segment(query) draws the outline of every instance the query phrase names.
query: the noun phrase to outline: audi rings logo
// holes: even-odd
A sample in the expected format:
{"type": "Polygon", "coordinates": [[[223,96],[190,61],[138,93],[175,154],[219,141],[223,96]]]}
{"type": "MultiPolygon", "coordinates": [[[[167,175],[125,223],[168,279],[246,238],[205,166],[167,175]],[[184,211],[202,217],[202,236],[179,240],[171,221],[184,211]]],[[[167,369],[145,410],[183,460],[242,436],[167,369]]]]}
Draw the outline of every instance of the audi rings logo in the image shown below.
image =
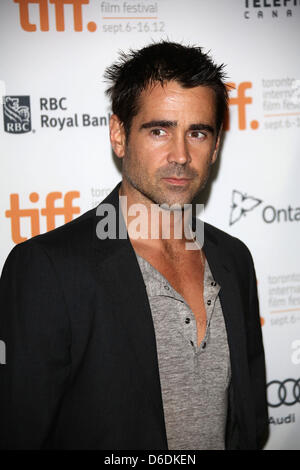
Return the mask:
{"type": "Polygon", "coordinates": [[[300,403],[300,377],[298,380],[289,378],[281,382],[277,380],[272,381],[267,384],[268,400],[268,406],[276,408],[282,405],[290,406],[300,403]]]}

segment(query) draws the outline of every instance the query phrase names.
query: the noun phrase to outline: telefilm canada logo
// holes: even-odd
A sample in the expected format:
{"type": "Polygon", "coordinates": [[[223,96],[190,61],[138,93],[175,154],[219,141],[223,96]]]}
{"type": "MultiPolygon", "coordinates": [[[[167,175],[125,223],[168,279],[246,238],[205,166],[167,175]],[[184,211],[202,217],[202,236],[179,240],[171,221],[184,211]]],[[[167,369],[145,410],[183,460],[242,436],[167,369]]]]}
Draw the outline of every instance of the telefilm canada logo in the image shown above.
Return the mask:
{"type": "Polygon", "coordinates": [[[289,18],[296,14],[296,10],[300,5],[300,0],[241,0],[244,5],[244,18],[247,20],[256,19],[261,20],[267,18],[276,19],[286,17],[284,18],[289,18]]]}
{"type": "Polygon", "coordinates": [[[3,114],[4,128],[5,132],[12,134],[22,134],[27,133],[31,131],[31,115],[30,100],[30,96],[3,96],[3,114]]]}
{"type": "Polygon", "coordinates": [[[229,225],[231,226],[249,216],[249,213],[260,207],[262,208],[261,215],[263,222],[267,224],[277,223],[300,222],[300,207],[294,207],[289,204],[285,207],[278,208],[271,204],[262,205],[263,201],[257,197],[238,190],[233,190],[230,210],[229,225]]]}

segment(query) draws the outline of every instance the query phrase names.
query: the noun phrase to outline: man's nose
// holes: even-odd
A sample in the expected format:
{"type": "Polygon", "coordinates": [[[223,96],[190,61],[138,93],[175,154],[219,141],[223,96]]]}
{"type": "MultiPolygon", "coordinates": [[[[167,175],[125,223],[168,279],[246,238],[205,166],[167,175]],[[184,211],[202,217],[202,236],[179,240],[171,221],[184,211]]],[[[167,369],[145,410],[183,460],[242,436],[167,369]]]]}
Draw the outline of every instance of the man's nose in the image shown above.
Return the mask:
{"type": "Polygon", "coordinates": [[[167,159],[169,163],[175,162],[182,165],[188,163],[190,163],[191,159],[188,148],[187,143],[184,137],[182,136],[177,136],[172,139],[167,159]]]}

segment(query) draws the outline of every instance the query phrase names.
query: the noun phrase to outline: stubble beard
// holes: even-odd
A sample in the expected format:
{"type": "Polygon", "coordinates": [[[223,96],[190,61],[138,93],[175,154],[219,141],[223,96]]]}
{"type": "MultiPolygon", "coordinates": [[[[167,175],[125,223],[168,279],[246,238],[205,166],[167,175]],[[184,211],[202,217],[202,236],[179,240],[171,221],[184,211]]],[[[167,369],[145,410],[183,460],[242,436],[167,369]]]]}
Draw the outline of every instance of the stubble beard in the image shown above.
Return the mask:
{"type": "Polygon", "coordinates": [[[180,186],[173,186],[166,190],[162,186],[162,178],[166,178],[170,177],[199,179],[199,175],[194,169],[175,163],[158,169],[155,174],[153,183],[150,179],[144,172],[139,162],[133,164],[128,147],[127,147],[125,156],[122,163],[122,175],[132,187],[142,195],[141,200],[147,198],[150,202],[160,206],[165,209],[182,210],[185,204],[191,204],[196,197],[198,197],[205,187],[209,177],[211,169],[211,161],[209,161],[199,185],[196,188],[192,181],[192,188],[188,189],[180,186]]]}

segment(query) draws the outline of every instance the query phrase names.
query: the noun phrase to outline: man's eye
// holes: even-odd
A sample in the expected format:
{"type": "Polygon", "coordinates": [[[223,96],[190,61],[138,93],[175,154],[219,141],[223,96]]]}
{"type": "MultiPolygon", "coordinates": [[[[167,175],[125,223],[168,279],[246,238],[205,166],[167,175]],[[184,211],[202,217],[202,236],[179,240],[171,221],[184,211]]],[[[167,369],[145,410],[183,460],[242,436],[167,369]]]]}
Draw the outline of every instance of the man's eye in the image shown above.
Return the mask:
{"type": "Polygon", "coordinates": [[[162,129],[152,129],[151,132],[151,134],[158,137],[166,135],[166,131],[165,131],[162,129]]]}
{"type": "Polygon", "coordinates": [[[196,139],[200,139],[205,138],[206,135],[203,132],[199,131],[194,130],[196,131],[191,131],[190,134],[191,137],[196,139]]]}

